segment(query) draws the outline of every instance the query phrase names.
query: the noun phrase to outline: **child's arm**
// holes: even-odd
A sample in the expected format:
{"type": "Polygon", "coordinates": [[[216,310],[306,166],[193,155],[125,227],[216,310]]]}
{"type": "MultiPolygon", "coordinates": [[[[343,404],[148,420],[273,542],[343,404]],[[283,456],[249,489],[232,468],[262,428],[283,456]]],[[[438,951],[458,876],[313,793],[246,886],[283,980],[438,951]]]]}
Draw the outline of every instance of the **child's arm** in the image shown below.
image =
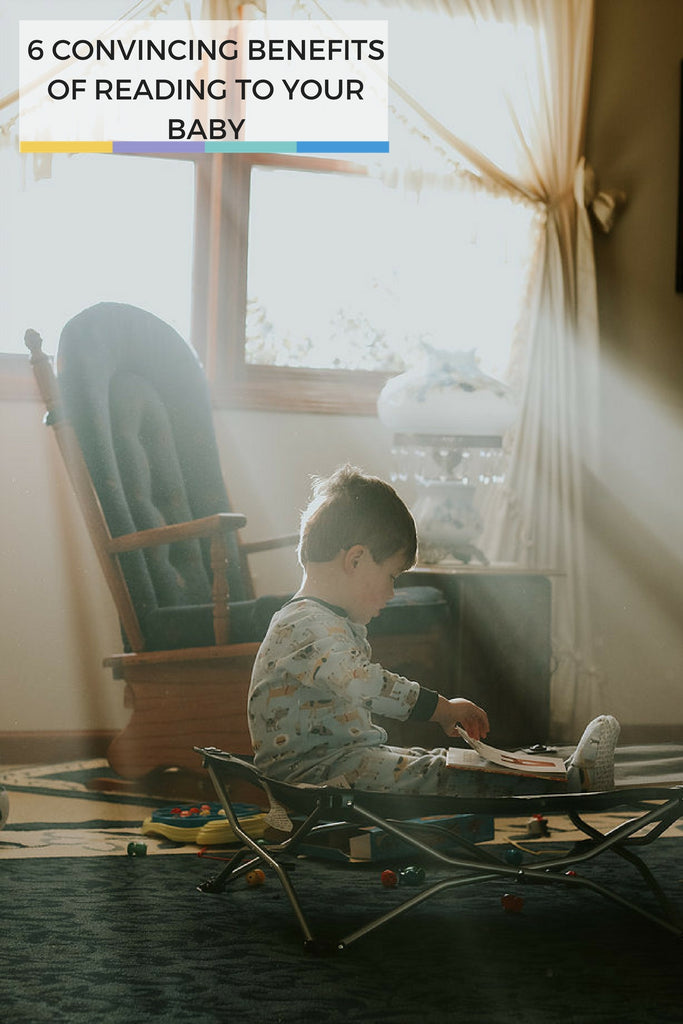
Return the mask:
{"type": "Polygon", "coordinates": [[[448,699],[439,694],[437,705],[430,721],[437,722],[448,736],[457,736],[457,726],[459,723],[474,740],[483,740],[489,732],[489,722],[485,711],[470,701],[463,698],[456,698],[448,699]]]}

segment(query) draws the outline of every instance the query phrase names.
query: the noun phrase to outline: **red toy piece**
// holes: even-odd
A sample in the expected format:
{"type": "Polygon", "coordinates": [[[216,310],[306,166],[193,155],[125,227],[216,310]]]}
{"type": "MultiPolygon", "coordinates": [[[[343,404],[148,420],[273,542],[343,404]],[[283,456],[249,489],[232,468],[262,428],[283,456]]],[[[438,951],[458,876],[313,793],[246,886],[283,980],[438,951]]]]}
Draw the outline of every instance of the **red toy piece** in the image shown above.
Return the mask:
{"type": "Polygon", "coordinates": [[[393,888],[402,885],[412,886],[421,884],[425,879],[425,870],[420,866],[409,866],[396,872],[391,869],[386,869],[382,872],[381,879],[383,885],[388,888],[393,888]]]}
{"type": "Polygon", "coordinates": [[[248,885],[252,887],[258,887],[264,884],[266,876],[263,870],[259,868],[255,868],[247,873],[245,877],[248,885]]]}
{"type": "Polygon", "coordinates": [[[524,898],[515,894],[507,893],[500,900],[505,911],[511,913],[520,913],[524,905],[524,898]]]}
{"type": "Polygon", "coordinates": [[[527,823],[527,838],[533,838],[548,837],[550,833],[547,820],[542,814],[534,814],[527,823]]]}

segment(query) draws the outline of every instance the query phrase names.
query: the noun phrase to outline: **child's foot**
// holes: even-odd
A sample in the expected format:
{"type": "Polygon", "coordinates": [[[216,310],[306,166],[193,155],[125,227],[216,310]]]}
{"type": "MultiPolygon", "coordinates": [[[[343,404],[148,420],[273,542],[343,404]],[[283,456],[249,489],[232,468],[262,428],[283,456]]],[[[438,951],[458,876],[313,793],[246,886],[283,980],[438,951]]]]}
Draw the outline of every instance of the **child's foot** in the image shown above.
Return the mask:
{"type": "Polygon", "coordinates": [[[614,789],[614,753],[621,726],[614,717],[609,715],[602,715],[593,720],[586,728],[574,752],[567,763],[569,791],[593,792],[614,789]]]}

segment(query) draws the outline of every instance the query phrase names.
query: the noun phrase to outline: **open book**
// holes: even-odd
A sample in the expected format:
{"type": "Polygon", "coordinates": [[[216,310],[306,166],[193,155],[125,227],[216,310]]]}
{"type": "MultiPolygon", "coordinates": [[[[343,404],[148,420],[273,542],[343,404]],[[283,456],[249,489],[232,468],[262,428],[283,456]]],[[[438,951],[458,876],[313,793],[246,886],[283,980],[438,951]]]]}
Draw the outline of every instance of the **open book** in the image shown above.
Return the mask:
{"type": "Polygon", "coordinates": [[[458,732],[471,749],[467,749],[452,747],[448,749],[447,762],[448,767],[499,773],[522,775],[557,780],[566,780],[566,768],[562,758],[543,755],[534,755],[521,751],[511,752],[500,750],[468,736],[464,729],[458,726],[458,732]]]}

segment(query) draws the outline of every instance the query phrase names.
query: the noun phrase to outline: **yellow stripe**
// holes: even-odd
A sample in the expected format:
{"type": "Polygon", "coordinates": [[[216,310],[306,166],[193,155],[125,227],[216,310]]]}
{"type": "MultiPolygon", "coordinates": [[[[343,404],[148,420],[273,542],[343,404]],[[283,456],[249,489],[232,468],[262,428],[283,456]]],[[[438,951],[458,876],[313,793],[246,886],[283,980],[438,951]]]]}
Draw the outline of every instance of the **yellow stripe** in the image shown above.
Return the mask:
{"type": "Polygon", "coordinates": [[[20,152],[25,153],[113,153],[113,141],[60,141],[38,142],[22,142],[20,144],[20,152]]]}

